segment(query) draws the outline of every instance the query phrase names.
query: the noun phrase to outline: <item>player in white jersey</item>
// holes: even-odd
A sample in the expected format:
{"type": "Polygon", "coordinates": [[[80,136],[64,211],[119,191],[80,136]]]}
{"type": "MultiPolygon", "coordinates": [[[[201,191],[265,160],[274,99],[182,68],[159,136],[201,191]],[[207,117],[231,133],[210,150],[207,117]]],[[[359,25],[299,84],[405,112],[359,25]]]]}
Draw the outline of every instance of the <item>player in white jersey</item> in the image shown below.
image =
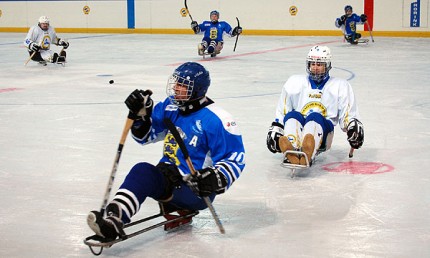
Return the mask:
{"type": "MultiPolygon", "coordinates": [[[[167,84],[167,90],[168,98],[154,105],[151,97],[152,91],[136,90],[129,95],[125,102],[130,111],[129,118],[135,120],[131,130],[134,140],[143,145],[160,141],[164,141],[163,155],[157,165],[144,162],[136,164],[130,171],[111,202],[106,209],[107,217],[97,211],[90,212],[87,221],[91,229],[98,235],[108,240],[116,239],[121,233],[123,225],[131,222],[131,217],[137,213],[144,202],[149,197],[161,203],[164,211],[175,211],[181,215],[208,208],[202,197],[208,197],[212,202],[216,195],[223,193],[238,179],[245,166],[245,152],[241,135],[236,122],[230,114],[216,105],[206,95],[210,82],[209,72],[200,64],[193,62],[187,62],[175,69],[167,84]],[[200,175],[191,177],[189,181],[184,179],[190,178],[190,169],[181,149],[164,122],[166,118],[170,119],[180,133],[194,167],[198,170],[200,175]]],[[[191,217],[186,221],[179,221],[175,224],[191,223],[191,217]]],[[[170,229],[176,226],[168,223],[164,229],[170,229]]],[[[169,220],[173,215],[169,212],[165,217],[169,220]]]]}
{"type": "MultiPolygon", "coordinates": [[[[335,126],[339,124],[341,129],[347,133],[349,143],[352,148],[357,149],[362,146],[364,139],[364,131],[363,126],[359,119],[359,114],[354,94],[351,85],[345,79],[330,77],[329,72],[331,68],[331,50],[325,46],[314,46],[309,51],[306,61],[306,68],[308,75],[292,75],[283,86],[276,110],[275,119],[270,128],[267,137],[267,148],[274,153],[295,150],[304,152],[310,162],[318,152],[324,151],[330,148],[335,126]]],[[[306,157],[294,153],[286,154],[287,162],[294,164],[306,165],[306,157]]]]}
{"type": "Polygon", "coordinates": [[[54,28],[50,26],[50,22],[49,18],[45,16],[41,16],[38,21],[38,25],[32,26],[29,31],[25,39],[24,44],[28,49],[29,55],[31,56],[31,60],[44,64],[47,62],[54,63],[64,63],[66,58],[66,53],[65,49],[69,48],[69,42],[58,37],[56,33],[54,28]],[[50,49],[51,45],[52,44],[63,47],[59,54],[50,49]]]}

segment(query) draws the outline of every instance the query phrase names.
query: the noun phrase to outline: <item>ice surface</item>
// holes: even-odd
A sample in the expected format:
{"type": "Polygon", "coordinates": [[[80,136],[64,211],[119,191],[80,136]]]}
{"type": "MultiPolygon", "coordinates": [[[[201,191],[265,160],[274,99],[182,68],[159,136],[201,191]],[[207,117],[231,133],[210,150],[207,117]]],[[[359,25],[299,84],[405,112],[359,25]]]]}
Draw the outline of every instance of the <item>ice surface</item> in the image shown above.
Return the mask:
{"type": "MultiPolygon", "coordinates": [[[[167,234],[160,227],[103,251],[104,257],[430,257],[430,181],[429,177],[430,131],[430,38],[375,38],[375,43],[352,46],[342,42],[341,37],[275,37],[241,36],[233,53],[234,39],[226,39],[223,52],[215,59],[203,59],[196,54],[200,37],[192,35],[92,34],[63,34],[70,42],[67,67],[51,64],[44,67],[32,62],[25,66],[28,55],[22,44],[26,33],[0,33],[0,145],[0,235],[0,257],[93,257],[82,240],[93,233],[86,225],[86,215],[91,210],[100,208],[127,112],[123,100],[136,88],[153,89],[155,101],[164,99],[167,78],[176,66],[186,61],[199,61],[211,72],[212,82],[208,95],[235,116],[241,128],[247,153],[247,165],[241,177],[226,194],[220,196],[213,203],[228,233],[221,235],[208,211],[202,211],[186,229],[167,234]],[[332,149],[320,156],[312,169],[292,179],[289,170],[279,166],[283,156],[270,153],[265,144],[267,130],[274,117],[275,106],[283,84],[291,74],[305,73],[305,57],[310,46],[323,43],[331,48],[333,56],[332,75],[350,80],[356,94],[366,134],[363,148],[356,151],[353,159],[348,159],[349,146],[345,135],[337,127],[332,149]]],[[[142,147],[129,137],[125,145],[114,186],[115,191],[132,165],[140,161],[157,162],[161,154],[161,144],[142,147]]],[[[149,199],[136,217],[141,218],[158,212],[156,203],[149,199]]]]}

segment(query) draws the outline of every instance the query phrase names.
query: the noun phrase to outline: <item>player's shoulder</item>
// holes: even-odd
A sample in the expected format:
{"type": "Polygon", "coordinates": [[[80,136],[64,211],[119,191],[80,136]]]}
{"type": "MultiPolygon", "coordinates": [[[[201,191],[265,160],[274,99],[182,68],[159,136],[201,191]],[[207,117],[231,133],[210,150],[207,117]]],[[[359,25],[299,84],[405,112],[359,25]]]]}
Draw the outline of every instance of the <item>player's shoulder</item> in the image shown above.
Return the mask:
{"type": "Polygon", "coordinates": [[[308,75],[302,74],[294,74],[296,75],[291,75],[288,80],[297,81],[301,81],[299,80],[306,81],[308,80],[308,75]]]}
{"type": "Polygon", "coordinates": [[[287,87],[292,87],[290,86],[298,87],[303,85],[307,85],[308,81],[308,76],[304,74],[297,74],[295,75],[291,75],[285,83],[284,86],[287,87]]]}
{"type": "Polygon", "coordinates": [[[330,84],[339,85],[350,85],[348,81],[346,79],[338,77],[334,77],[330,76],[330,78],[328,82],[332,83],[330,84]]]}
{"type": "Polygon", "coordinates": [[[238,135],[240,134],[237,122],[231,113],[227,111],[223,108],[214,103],[204,108],[213,114],[213,118],[209,120],[212,125],[210,126],[221,126],[227,131],[233,134],[237,134],[238,135]]]}

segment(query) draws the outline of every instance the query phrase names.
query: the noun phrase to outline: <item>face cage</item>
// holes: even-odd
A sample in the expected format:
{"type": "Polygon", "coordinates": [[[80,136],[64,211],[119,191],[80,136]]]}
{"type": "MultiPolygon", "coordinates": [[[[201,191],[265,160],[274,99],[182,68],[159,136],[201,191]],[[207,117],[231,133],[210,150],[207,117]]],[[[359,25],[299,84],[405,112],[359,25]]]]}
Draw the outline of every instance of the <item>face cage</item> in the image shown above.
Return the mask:
{"type": "Polygon", "coordinates": [[[319,82],[327,78],[331,69],[331,65],[330,61],[326,61],[310,59],[307,59],[306,64],[306,68],[307,72],[312,80],[319,82]],[[325,71],[324,72],[319,74],[313,73],[311,72],[311,68],[310,68],[312,63],[323,63],[325,67],[325,71]]]}
{"type": "Polygon", "coordinates": [[[194,81],[181,77],[175,74],[174,74],[169,77],[166,89],[166,92],[168,97],[171,103],[178,106],[182,106],[191,99],[194,86],[194,81]],[[175,92],[175,88],[179,86],[182,86],[187,88],[186,90],[186,94],[180,94],[184,91],[179,89],[175,92]]]}

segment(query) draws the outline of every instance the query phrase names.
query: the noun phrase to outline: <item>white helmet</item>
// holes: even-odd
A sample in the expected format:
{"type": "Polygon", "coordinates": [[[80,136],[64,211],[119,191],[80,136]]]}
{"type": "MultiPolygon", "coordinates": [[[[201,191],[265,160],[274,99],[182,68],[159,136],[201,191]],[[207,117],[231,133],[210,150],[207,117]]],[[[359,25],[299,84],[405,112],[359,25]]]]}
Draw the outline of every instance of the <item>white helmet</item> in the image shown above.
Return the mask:
{"type": "Polygon", "coordinates": [[[45,23],[49,24],[50,22],[49,18],[46,16],[41,16],[38,21],[39,23],[40,24],[45,23]]]}
{"type": "Polygon", "coordinates": [[[306,63],[306,69],[308,73],[312,80],[319,82],[325,79],[329,76],[329,72],[331,68],[331,57],[332,57],[330,49],[326,46],[315,46],[310,49],[310,50],[307,56],[306,63]],[[316,63],[314,62],[320,63],[324,63],[325,65],[325,69],[324,73],[318,74],[312,73],[310,69],[311,62],[312,63],[316,63]]]}

